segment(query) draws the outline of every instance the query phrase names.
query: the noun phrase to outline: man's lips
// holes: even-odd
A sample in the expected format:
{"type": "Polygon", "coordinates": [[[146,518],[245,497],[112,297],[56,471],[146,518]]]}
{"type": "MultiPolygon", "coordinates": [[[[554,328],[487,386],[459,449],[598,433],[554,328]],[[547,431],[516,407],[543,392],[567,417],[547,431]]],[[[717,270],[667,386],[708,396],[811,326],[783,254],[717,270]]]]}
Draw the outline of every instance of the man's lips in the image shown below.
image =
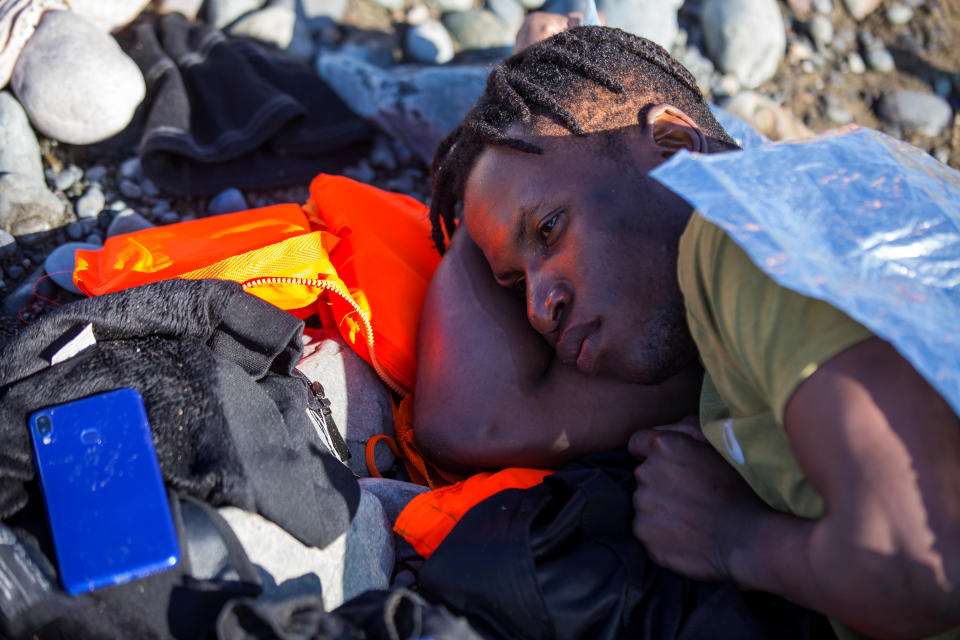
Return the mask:
{"type": "Polygon", "coordinates": [[[568,364],[572,364],[576,363],[581,351],[584,342],[592,333],[596,331],[600,324],[599,319],[589,322],[571,326],[564,331],[556,345],[555,349],[557,354],[561,361],[568,364]]]}

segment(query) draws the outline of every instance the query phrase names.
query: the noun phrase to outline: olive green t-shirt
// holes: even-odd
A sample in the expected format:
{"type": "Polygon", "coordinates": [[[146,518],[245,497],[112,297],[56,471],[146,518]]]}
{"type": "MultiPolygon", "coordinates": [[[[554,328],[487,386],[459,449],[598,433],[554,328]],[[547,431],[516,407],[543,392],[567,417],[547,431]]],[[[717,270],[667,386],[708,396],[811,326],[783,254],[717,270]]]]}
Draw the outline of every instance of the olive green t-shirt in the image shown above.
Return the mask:
{"type": "MultiPolygon", "coordinates": [[[[812,520],[824,516],[824,501],[806,479],[793,454],[783,424],[784,409],[795,388],[833,356],[873,335],[870,331],[830,305],[783,288],[762,272],[727,234],[695,213],[680,240],[678,275],[685,302],[688,322],[706,371],[700,402],[700,420],[706,438],[770,507],[812,520]]],[[[864,637],[835,621],[830,622],[841,640],[852,640],[864,637]]],[[[960,639],[960,628],[941,633],[929,640],[960,639]]]]}
{"type": "Polygon", "coordinates": [[[709,441],[771,508],[806,518],[819,518],[825,513],[822,498],[808,483],[793,454],[783,424],[784,407],[797,386],[833,356],[873,335],[864,327],[830,305],[783,288],[762,272],[727,234],[695,213],[680,240],[678,275],[684,297],[689,326],[707,372],[702,389],[700,407],[702,430],[709,441]]]}

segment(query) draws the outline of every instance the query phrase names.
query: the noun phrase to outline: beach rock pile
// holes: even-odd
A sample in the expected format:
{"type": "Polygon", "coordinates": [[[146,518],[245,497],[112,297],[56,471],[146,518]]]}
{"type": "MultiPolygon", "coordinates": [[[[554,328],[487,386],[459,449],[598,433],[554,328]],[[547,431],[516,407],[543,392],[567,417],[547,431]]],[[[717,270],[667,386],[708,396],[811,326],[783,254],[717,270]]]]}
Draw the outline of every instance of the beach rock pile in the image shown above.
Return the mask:
{"type": "MultiPolygon", "coordinates": [[[[307,184],[274,190],[233,189],[194,197],[178,197],[160,190],[141,172],[135,143],[97,143],[124,127],[143,98],[143,77],[109,34],[142,11],[179,12],[235,36],[260,40],[308,64],[358,113],[379,129],[369,155],[345,171],[350,177],[428,201],[427,167],[436,144],[460,119],[482,90],[490,66],[510,53],[523,18],[534,9],[561,12],[584,10],[579,0],[153,0],[71,0],[72,9],[44,12],[17,60],[10,84],[0,95],[0,295],[3,299],[3,329],[8,332],[50,305],[78,295],[68,277],[75,242],[93,246],[118,233],[280,202],[306,201],[307,184]]],[[[706,95],[776,140],[802,137],[852,122],[877,128],[920,146],[951,166],[960,166],[960,14],[948,11],[946,0],[597,0],[609,24],[656,40],[691,70],[706,95]]]]}

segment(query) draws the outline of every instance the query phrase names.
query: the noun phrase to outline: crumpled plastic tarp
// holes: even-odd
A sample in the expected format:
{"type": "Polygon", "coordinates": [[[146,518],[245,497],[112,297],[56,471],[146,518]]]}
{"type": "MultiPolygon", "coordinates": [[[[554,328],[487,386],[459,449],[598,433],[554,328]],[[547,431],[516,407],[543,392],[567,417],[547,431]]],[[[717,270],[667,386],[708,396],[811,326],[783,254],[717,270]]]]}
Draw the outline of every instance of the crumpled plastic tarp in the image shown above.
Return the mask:
{"type": "Polygon", "coordinates": [[[722,228],[742,247],[758,267],[783,286],[834,305],[893,345],[960,414],[960,174],[917,148],[873,130],[850,126],[803,141],[760,144],[740,151],[717,154],[679,153],[650,174],[693,205],[702,216],[722,228]]]}

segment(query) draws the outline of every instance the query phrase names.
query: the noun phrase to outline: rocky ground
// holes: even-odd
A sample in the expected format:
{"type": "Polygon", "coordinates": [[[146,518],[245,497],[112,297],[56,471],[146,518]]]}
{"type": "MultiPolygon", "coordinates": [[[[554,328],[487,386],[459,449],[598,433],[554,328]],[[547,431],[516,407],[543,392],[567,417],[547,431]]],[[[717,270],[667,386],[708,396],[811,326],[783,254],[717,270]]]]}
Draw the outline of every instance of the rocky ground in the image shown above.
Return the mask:
{"type": "MultiPolygon", "coordinates": [[[[852,122],[879,129],[917,145],[957,169],[960,165],[960,4],[955,0],[662,0],[600,0],[599,5],[611,24],[649,36],[667,47],[692,70],[707,95],[776,139],[808,135],[852,122]],[[733,25],[748,31],[736,44],[716,42],[733,25]]],[[[69,263],[70,250],[53,251],[69,242],[102,243],[105,237],[147,225],[168,224],[211,214],[283,202],[303,202],[307,197],[306,184],[278,190],[233,190],[204,197],[179,197],[161,192],[140,172],[135,146],[71,145],[38,135],[45,185],[24,186],[0,172],[0,190],[35,189],[37,206],[62,207],[64,223],[48,229],[0,228],[0,296],[3,300],[0,339],[53,306],[78,297],[44,276],[69,263]]],[[[559,11],[580,9],[577,0],[472,0],[300,0],[308,18],[285,29],[281,14],[293,1],[220,0],[156,0],[148,10],[180,9],[235,33],[262,38],[309,62],[334,52],[357,56],[391,73],[403,67],[409,73],[440,62],[446,69],[474,63],[488,64],[508,53],[525,14],[537,8],[559,11]],[[260,26],[250,18],[260,16],[260,26]]],[[[351,177],[427,201],[429,192],[424,155],[412,152],[410,143],[384,133],[378,137],[369,157],[347,171],[351,177]]],[[[54,276],[66,286],[70,278],[54,276]]],[[[0,196],[0,223],[5,214],[0,196]]]]}

